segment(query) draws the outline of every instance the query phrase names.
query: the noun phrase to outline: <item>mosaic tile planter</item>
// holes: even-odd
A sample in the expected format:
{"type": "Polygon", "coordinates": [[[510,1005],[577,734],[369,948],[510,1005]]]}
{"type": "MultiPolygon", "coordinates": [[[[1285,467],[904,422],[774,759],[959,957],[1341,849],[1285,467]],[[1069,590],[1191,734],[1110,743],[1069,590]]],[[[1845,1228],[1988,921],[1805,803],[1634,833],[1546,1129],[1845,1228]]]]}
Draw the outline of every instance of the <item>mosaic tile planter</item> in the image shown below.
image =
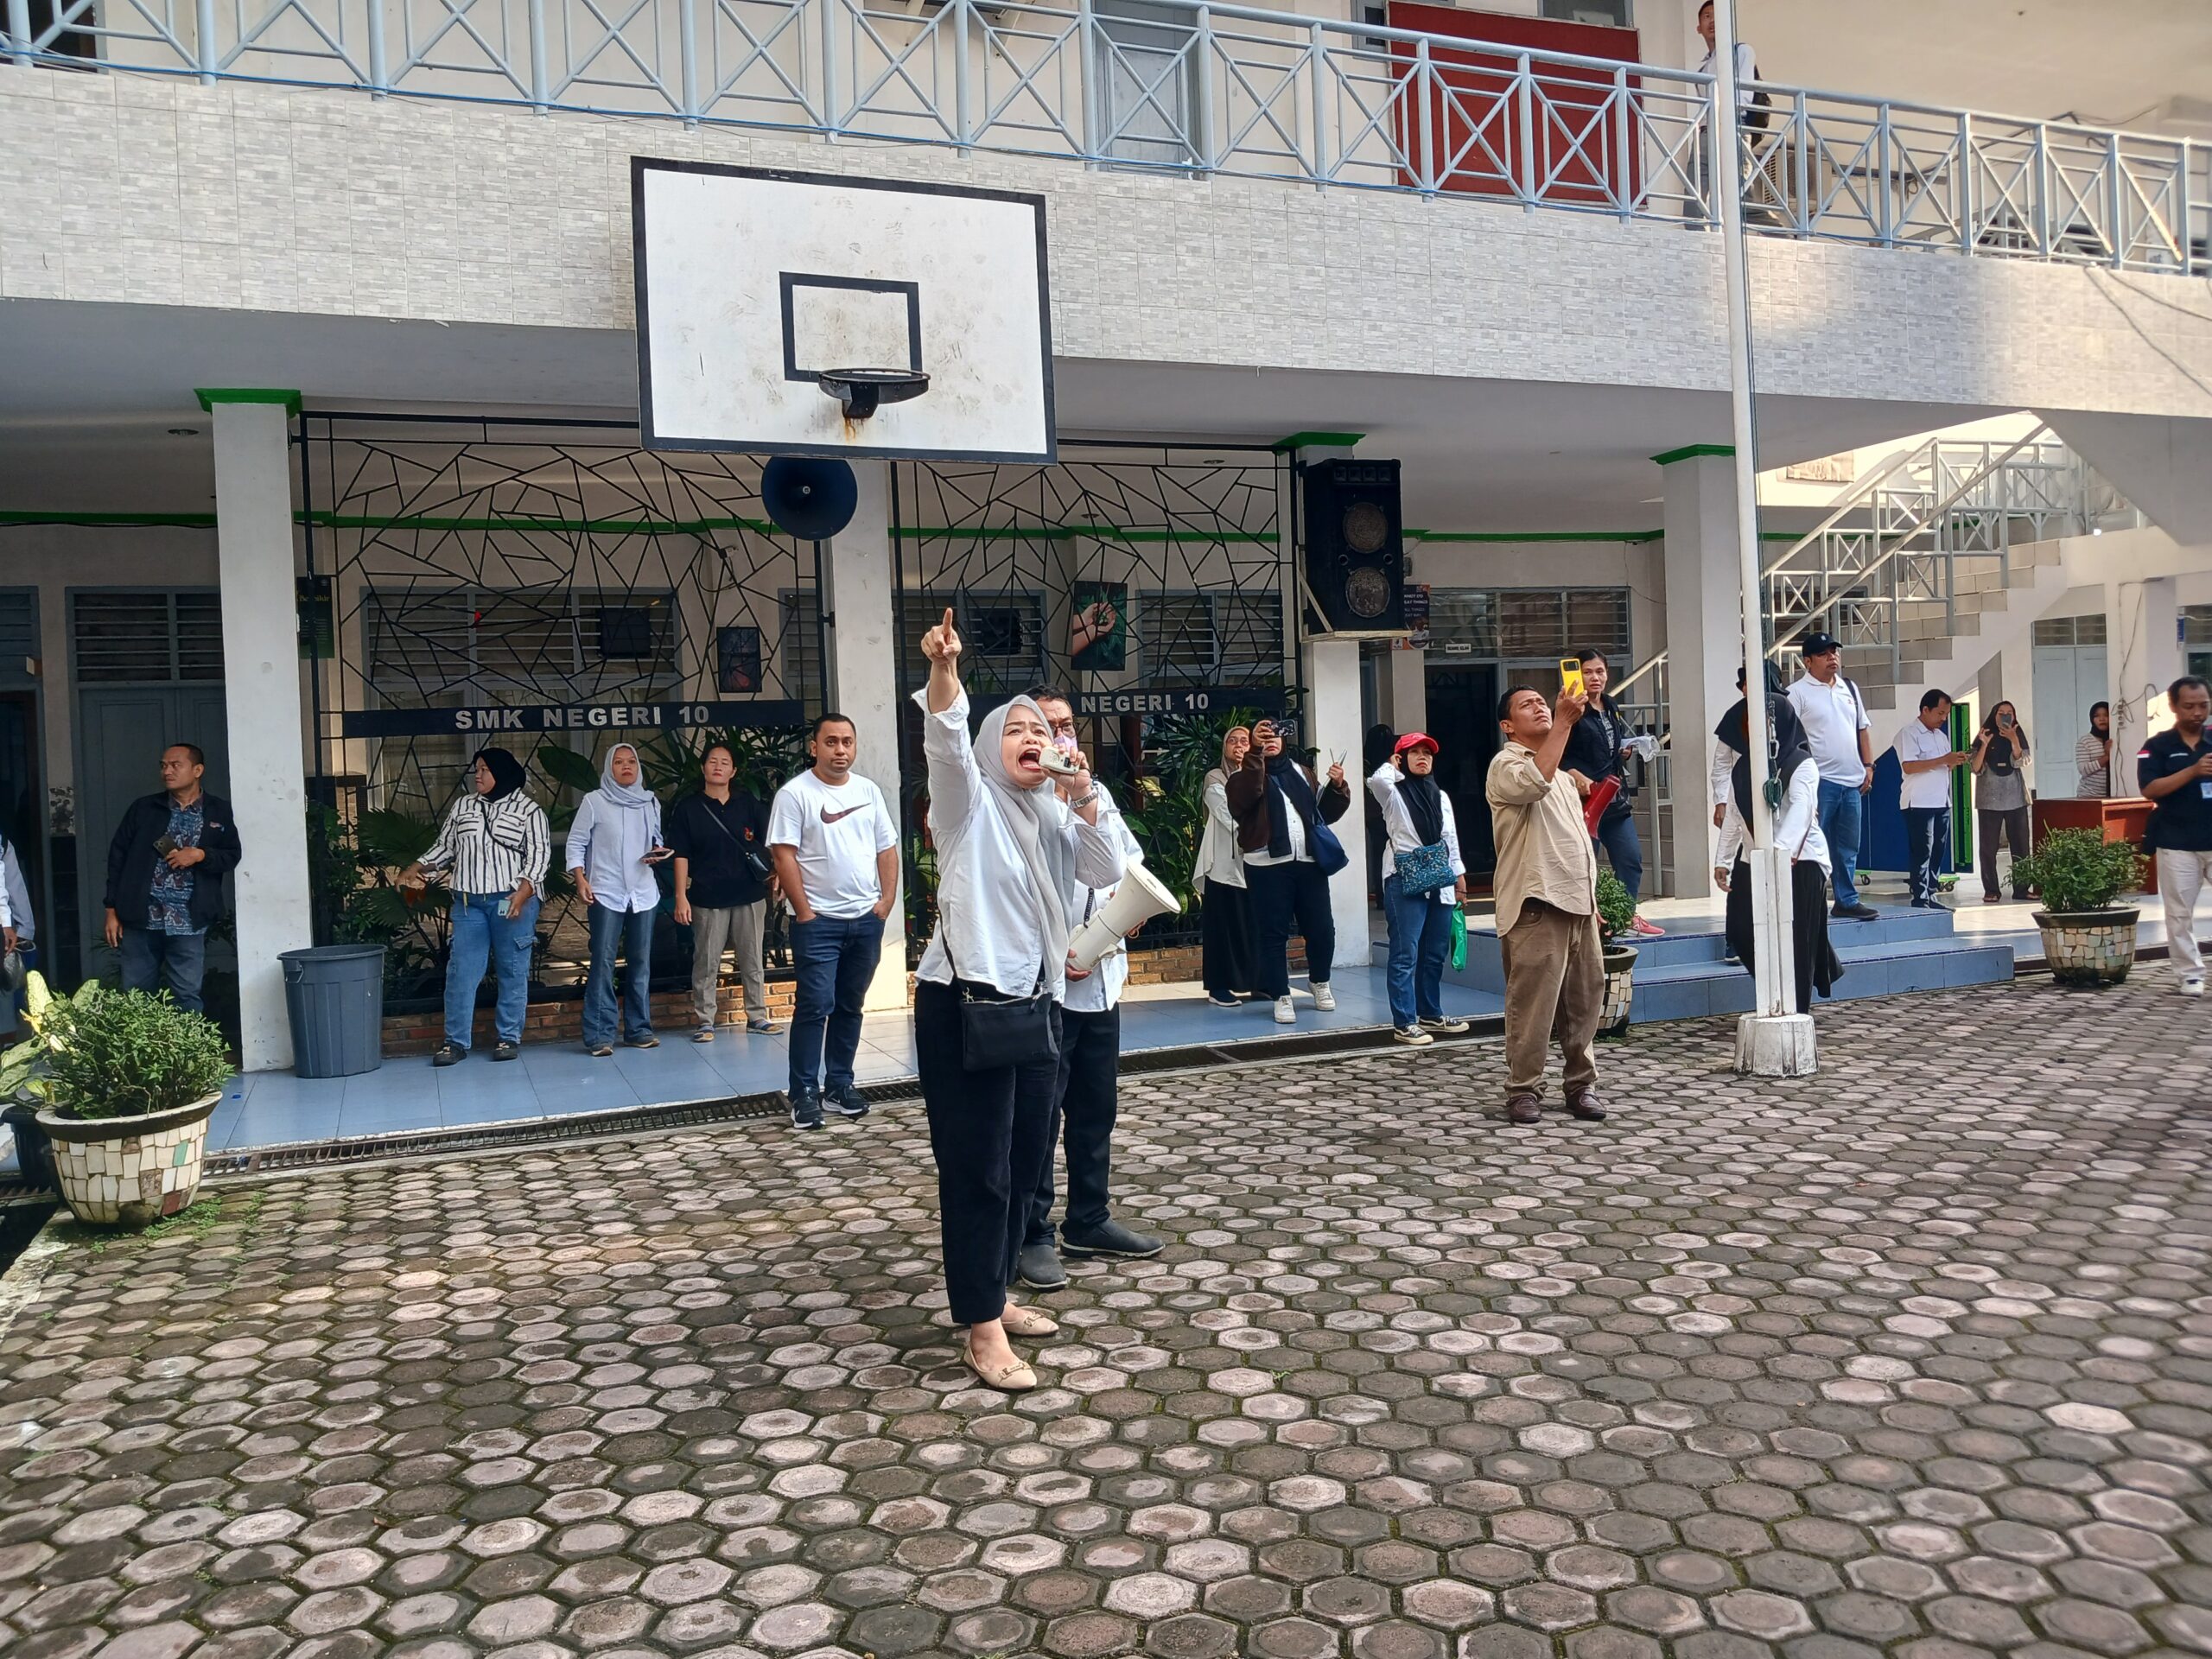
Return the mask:
{"type": "Polygon", "coordinates": [[[64,1201],[79,1221],[136,1231],[190,1205],[201,1179],[207,1122],[220,1096],[217,1092],[191,1104],[165,1112],[91,1122],[41,1111],[37,1121],[51,1140],[55,1177],[64,1201]]]}
{"type": "Polygon", "coordinates": [[[2078,912],[2035,912],[2033,917],[2041,934],[2046,958],[2055,982],[2063,986],[2094,988],[2120,983],[2126,979],[2135,958],[2139,910],[2111,908],[2078,912]]]}
{"type": "Polygon", "coordinates": [[[1624,1036],[1630,1025],[1632,998],[1632,971],[1638,955],[1637,949],[1611,944],[1605,948],[1602,959],[1605,974],[1604,998],[1597,1034],[1603,1038],[1624,1036]]]}

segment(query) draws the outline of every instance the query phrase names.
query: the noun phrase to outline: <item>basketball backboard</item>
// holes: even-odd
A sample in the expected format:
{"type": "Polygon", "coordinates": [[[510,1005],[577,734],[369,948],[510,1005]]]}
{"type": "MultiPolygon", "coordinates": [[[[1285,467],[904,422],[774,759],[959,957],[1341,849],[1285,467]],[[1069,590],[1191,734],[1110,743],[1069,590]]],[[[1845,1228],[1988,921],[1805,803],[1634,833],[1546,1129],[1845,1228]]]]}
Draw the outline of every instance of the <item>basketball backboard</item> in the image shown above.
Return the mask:
{"type": "Polygon", "coordinates": [[[632,192],[642,432],[646,448],[829,455],[1039,461],[1056,459],[1043,197],[1012,192],[632,157],[632,192]],[[930,377],[926,391],[851,422],[817,377],[843,369],[918,371],[930,377]]]}

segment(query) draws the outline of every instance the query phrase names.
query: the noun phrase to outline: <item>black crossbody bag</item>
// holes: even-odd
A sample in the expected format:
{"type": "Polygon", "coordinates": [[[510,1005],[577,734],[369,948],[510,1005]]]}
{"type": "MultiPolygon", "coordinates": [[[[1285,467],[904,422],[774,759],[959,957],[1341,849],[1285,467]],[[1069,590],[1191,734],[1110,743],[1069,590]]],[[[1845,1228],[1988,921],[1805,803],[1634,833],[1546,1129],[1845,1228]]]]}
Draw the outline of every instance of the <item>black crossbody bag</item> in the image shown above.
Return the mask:
{"type": "Polygon", "coordinates": [[[1052,1026],[1052,998],[1040,973],[1037,988],[1027,996],[1006,996],[988,985],[965,978],[957,964],[948,930],[944,937],[947,962],[952,966],[961,1002],[963,1068],[969,1071],[982,1071],[1058,1058],[1058,1049],[1052,1026]]]}
{"type": "Polygon", "coordinates": [[[773,868],[762,855],[732,831],[720,816],[709,806],[702,809],[717,828],[734,843],[741,857],[756,878],[773,887],[773,868]]]}

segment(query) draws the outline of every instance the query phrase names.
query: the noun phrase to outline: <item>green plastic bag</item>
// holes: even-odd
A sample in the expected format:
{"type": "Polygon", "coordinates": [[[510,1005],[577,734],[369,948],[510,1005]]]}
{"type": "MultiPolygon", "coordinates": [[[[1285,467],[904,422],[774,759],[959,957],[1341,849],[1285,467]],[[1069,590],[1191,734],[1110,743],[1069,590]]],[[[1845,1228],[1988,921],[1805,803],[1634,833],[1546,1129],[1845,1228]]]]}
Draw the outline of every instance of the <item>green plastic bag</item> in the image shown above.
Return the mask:
{"type": "Polygon", "coordinates": [[[1452,910],[1451,927],[1451,944],[1449,962],[1451,968],[1455,970],[1464,969],[1466,959],[1466,919],[1463,906],[1455,905],[1452,910]]]}

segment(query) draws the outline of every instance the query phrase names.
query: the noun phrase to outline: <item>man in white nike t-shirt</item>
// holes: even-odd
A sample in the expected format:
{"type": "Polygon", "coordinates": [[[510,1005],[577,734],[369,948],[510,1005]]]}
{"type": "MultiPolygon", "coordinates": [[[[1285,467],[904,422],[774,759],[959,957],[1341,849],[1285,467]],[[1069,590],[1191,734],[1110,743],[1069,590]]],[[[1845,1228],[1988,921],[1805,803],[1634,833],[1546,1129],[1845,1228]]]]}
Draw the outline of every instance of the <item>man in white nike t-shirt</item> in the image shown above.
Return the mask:
{"type": "Polygon", "coordinates": [[[899,870],[898,826],[878,785],[851,772],[858,743],[854,723],[842,714],[828,713],[817,718],[809,747],[815,766],[786,782],[773,798],[768,835],[777,880],[792,909],[791,948],[797,978],[796,1009],[790,1033],[789,1098],[792,1124],[804,1130],[822,1128],[825,1107],[853,1118],[866,1115],[869,1106],[854,1084],[854,1065],[861,1035],[863,1001],[880,957],[885,920],[895,899],[899,870]]]}

